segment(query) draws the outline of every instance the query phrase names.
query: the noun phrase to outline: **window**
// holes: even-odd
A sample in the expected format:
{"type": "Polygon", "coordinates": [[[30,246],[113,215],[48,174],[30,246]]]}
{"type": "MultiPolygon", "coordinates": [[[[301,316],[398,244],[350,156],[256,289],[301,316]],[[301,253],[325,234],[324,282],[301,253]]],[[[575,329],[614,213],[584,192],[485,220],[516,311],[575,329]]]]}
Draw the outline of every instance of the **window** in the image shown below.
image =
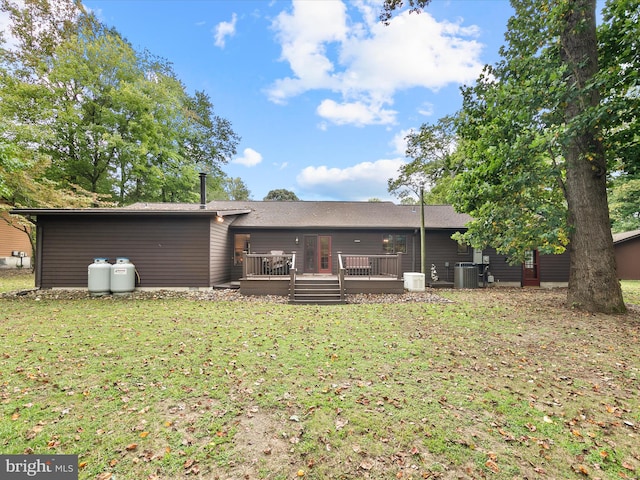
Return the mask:
{"type": "Polygon", "coordinates": [[[243,261],[243,253],[245,252],[250,253],[250,234],[234,234],[234,265],[238,266],[242,265],[243,261]]]}
{"type": "Polygon", "coordinates": [[[457,249],[457,253],[460,255],[465,255],[469,253],[469,245],[467,244],[462,243],[458,243],[457,249]]]}
{"type": "Polygon", "coordinates": [[[390,254],[403,253],[407,253],[407,246],[406,235],[395,235],[392,234],[383,236],[383,251],[390,254]]]}
{"type": "Polygon", "coordinates": [[[530,269],[531,269],[535,268],[535,252],[531,250],[529,250],[525,252],[525,259],[524,264],[525,268],[530,269]]]}

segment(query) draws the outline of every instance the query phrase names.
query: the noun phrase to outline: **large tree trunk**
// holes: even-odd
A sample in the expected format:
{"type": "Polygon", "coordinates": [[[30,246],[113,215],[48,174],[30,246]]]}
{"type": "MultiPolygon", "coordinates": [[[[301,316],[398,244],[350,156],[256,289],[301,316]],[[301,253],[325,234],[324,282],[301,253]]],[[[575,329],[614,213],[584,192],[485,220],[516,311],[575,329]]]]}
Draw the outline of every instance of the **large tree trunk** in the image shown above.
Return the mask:
{"type": "Polygon", "coordinates": [[[561,36],[563,62],[568,68],[567,75],[569,90],[565,117],[567,125],[574,130],[565,146],[565,156],[567,164],[566,194],[569,212],[569,220],[572,231],[570,239],[571,264],[568,295],[569,305],[592,312],[621,313],[625,311],[620,284],[617,278],[615,259],[608,209],[606,186],[606,161],[597,125],[584,121],[585,115],[589,109],[598,105],[600,101],[599,93],[596,88],[588,88],[588,83],[598,71],[595,11],[596,0],[573,0],[568,3],[565,26],[561,36]],[[582,116],[580,123],[575,120],[582,116]]]}

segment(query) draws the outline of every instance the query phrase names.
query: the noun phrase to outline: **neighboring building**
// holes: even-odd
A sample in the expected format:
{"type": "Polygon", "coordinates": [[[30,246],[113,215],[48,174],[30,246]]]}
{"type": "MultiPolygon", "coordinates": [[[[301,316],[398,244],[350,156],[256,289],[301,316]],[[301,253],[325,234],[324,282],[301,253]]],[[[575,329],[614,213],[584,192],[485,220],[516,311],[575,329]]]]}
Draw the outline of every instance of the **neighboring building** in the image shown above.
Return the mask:
{"type": "Polygon", "coordinates": [[[640,229],[628,232],[613,234],[614,248],[617,266],[617,274],[619,279],[624,280],[640,280],[640,229]]]}
{"type": "Polygon", "coordinates": [[[32,249],[28,233],[12,225],[15,220],[11,218],[9,214],[2,212],[0,215],[0,268],[29,267],[31,266],[32,249]]]}
{"type": "MultiPolygon", "coordinates": [[[[13,211],[29,217],[37,224],[38,256],[35,285],[42,288],[65,287],[87,287],[87,266],[97,257],[127,257],[135,264],[139,276],[138,287],[171,287],[208,288],[248,279],[287,280],[284,268],[278,273],[255,270],[255,261],[265,262],[283,258],[289,265],[294,258],[296,272],[307,275],[338,274],[340,260],[347,272],[364,280],[373,280],[371,273],[382,269],[380,263],[396,257],[399,267],[387,276],[396,276],[395,292],[403,272],[420,272],[420,207],[382,202],[306,202],[215,201],[205,204],[139,204],[117,209],[22,209],[13,211]],[[250,271],[244,259],[254,262],[250,271]]],[[[453,282],[455,265],[461,262],[486,263],[496,285],[567,285],[569,268],[569,255],[547,256],[531,252],[525,265],[512,266],[492,249],[477,252],[451,239],[452,233],[465,230],[469,217],[455,212],[449,205],[425,205],[427,284],[431,265],[435,266],[441,281],[453,282]]],[[[255,282],[248,291],[257,294],[265,284],[255,282]]],[[[388,288],[371,281],[368,288],[388,288]]],[[[358,288],[366,290],[362,282],[358,288]]]]}

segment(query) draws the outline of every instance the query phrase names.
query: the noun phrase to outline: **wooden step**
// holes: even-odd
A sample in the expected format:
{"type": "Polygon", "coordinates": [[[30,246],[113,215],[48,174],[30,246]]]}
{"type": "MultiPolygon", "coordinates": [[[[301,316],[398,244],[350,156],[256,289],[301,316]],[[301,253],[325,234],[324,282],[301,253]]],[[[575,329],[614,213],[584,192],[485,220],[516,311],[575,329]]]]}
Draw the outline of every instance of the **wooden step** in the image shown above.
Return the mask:
{"type": "Polygon", "coordinates": [[[290,303],[301,304],[341,304],[345,302],[341,297],[339,281],[331,279],[296,279],[294,287],[294,294],[290,303]]]}

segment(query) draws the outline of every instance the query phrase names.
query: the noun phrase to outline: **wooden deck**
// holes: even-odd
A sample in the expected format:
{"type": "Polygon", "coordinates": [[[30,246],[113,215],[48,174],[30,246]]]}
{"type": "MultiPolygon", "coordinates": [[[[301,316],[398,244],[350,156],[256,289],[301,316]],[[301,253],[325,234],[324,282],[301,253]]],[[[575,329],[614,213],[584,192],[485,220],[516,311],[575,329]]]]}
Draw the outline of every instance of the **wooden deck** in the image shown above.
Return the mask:
{"type": "Polygon", "coordinates": [[[337,283],[341,302],[343,302],[346,294],[400,294],[404,292],[403,274],[400,269],[402,255],[344,255],[338,251],[338,274],[300,273],[297,268],[295,251],[290,254],[278,251],[270,254],[243,254],[243,275],[240,281],[240,292],[244,295],[288,295],[293,302],[299,295],[298,289],[307,290],[296,286],[305,282],[310,283],[314,281],[328,284],[337,283]]]}

